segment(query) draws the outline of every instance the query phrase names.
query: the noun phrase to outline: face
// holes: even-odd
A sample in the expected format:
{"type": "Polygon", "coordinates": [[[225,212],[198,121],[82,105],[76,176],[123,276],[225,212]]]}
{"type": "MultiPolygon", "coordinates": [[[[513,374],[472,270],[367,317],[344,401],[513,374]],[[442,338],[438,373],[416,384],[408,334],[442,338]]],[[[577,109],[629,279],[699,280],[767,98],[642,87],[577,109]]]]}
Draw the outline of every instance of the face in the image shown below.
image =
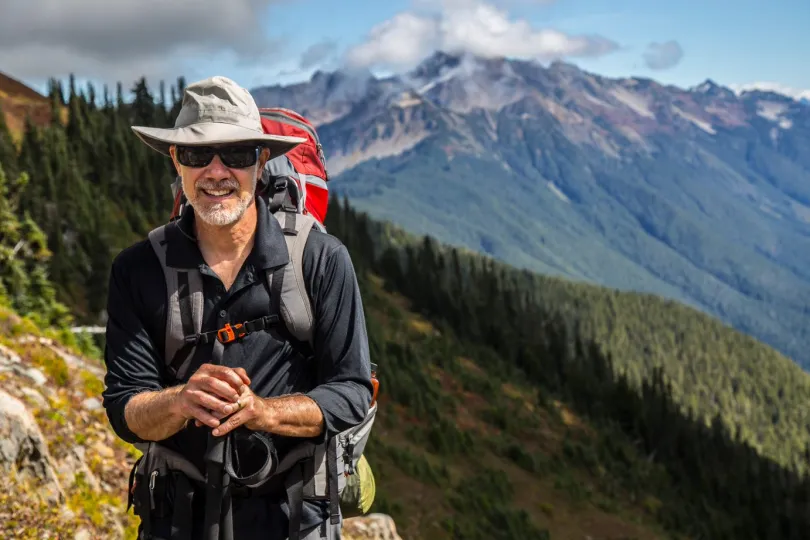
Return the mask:
{"type": "Polygon", "coordinates": [[[211,225],[223,226],[230,225],[238,221],[253,202],[257,183],[270,152],[266,149],[262,149],[254,163],[257,152],[255,147],[239,145],[201,148],[188,147],[184,149],[173,146],[169,149],[177,172],[182,178],[183,191],[198,218],[211,225]],[[211,160],[211,149],[221,150],[225,155],[224,159],[218,154],[214,154],[211,160]]]}

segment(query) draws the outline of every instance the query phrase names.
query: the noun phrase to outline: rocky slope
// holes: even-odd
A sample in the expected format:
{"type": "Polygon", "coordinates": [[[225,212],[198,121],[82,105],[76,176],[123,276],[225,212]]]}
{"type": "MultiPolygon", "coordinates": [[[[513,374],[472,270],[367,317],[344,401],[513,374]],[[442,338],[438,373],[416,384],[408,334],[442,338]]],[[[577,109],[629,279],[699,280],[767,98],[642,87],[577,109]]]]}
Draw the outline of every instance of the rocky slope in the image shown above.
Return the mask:
{"type": "MultiPolygon", "coordinates": [[[[0,538],[38,539],[135,539],[139,519],[126,509],[125,495],[130,467],[140,452],[116,437],[110,428],[100,401],[103,373],[100,361],[82,355],[53,336],[46,337],[31,324],[4,309],[0,315],[0,464],[0,538]]],[[[345,520],[345,537],[349,540],[400,540],[391,517],[381,514],[371,514],[364,517],[345,520]]]]}
{"type": "Polygon", "coordinates": [[[436,53],[411,73],[378,79],[365,74],[317,73],[310,81],[289,87],[263,87],[252,90],[259,105],[290,106],[316,120],[332,175],[331,190],[349,197],[355,207],[419,233],[493,255],[514,265],[618,288],[656,293],[698,307],[779,349],[806,366],[810,365],[807,303],[810,299],[810,160],[802,149],[810,146],[810,107],[786,96],[760,90],[738,94],[709,80],[691,90],[668,86],[649,79],[600,77],[559,61],[546,68],[535,63],[436,53]]]}
{"type": "Polygon", "coordinates": [[[21,137],[27,116],[36,125],[46,125],[50,123],[51,117],[50,107],[48,98],[6,74],[0,73],[0,114],[4,114],[4,120],[15,137],[21,137]]]}

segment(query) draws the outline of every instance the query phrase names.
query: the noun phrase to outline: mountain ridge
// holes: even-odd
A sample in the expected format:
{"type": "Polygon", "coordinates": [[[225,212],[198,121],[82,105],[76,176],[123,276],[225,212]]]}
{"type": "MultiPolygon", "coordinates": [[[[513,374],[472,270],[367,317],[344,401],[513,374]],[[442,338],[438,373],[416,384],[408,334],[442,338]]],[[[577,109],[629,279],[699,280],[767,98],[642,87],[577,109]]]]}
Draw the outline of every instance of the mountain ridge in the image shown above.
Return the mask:
{"type": "Polygon", "coordinates": [[[688,90],[642,78],[607,78],[559,61],[545,67],[532,62],[437,54],[404,76],[352,79],[347,73],[318,74],[319,87],[300,83],[292,99],[280,86],[253,89],[258,105],[287,106],[324,120],[317,125],[333,177],[332,188],[375,217],[390,219],[414,232],[487,253],[515,265],[622,289],[657,293],[700,308],[778,348],[806,367],[810,365],[807,304],[810,299],[810,208],[810,158],[799,150],[810,141],[810,107],[787,96],[759,90],[737,93],[708,80],[688,90]],[[329,100],[331,89],[347,98],[335,104],[329,100]]]}

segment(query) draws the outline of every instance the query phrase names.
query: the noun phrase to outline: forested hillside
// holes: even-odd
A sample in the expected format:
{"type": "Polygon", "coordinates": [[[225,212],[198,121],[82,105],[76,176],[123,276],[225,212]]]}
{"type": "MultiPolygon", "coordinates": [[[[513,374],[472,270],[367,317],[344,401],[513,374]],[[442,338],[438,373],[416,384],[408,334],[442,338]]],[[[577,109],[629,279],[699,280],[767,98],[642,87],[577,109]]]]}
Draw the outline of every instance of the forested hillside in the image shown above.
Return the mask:
{"type": "MultiPolygon", "coordinates": [[[[398,329],[409,317],[391,306],[378,307],[381,294],[374,278],[365,283],[374,357],[383,365],[382,384],[398,412],[387,419],[427,456],[405,466],[430,478],[459,506],[478,505],[481,530],[464,532],[463,538],[536,538],[528,529],[499,537],[491,523],[524,523],[519,515],[495,502],[514,493],[502,476],[488,468],[490,453],[507,458],[531,474],[531,483],[552,477],[557,488],[565,486],[600,508],[616,509],[621,500],[639,504],[671,533],[693,538],[810,538],[810,481],[805,473],[809,464],[806,403],[810,397],[810,378],[788,358],[698,312],[650,296],[615,293],[518,272],[476,255],[468,256],[424,238],[421,243],[391,242],[392,229],[334,201],[327,221],[331,231],[346,242],[361,273],[380,276],[390,294],[405,295],[408,305],[430,321],[421,337],[398,329]],[[588,420],[583,430],[554,428],[560,402],[588,420]],[[448,489],[443,478],[473,483],[448,489]],[[384,335],[396,336],[393,341],[376,341],[384,335]],[[745,442],[756,441],[761,453],[745,442]],[[461,492],[473,499],[461,503],[461,492]]],[[[376,438],[371,452],[392,452],[384,437],[376,438]]],[[[553,504],[554,498],[539,497],[533,505],[553,504]]]]}
{"type": "MultiPolygon", "coordinates": [[[[376,509],[393,514],[404,538],[568,538],[573,534],[633,538],[810,538],[810,485],[804,475],[810,465],[809,376],[777,352],[689,308],[648,295],[622,293],[521,272],[482,257],[409,235],[354,211],[346,201],[332,200],[326,226],[350,248],[364,293],[372,355],[381,368],[382,410],[368,453],[379,478],[376,509]]],[[[48,294],[43,269],[46,260],[60,300],[83,321],[97,322],[105,302],[109,262],[118,251],[167,218],[170,208],[171,163],[144,148],[129,131],[131,123],[168,124],[177,102],[152,98],[143,79],[135,87],[136,101],[111,100],[106,92],[100,108],[73,89],[63,95],[55,82],[51,98],[54,108],[68,107],[68,121],[40,128],[29,122],[18,151],[0,125],[0,165],[10,173],[0,219],[19,235],[6,234],[0,247],[6,255],[2,278],[15,309],[57,323],[66,315],[48,294]],[[42,227],[52,258],[42,252],[33,222],[42,227]],[[32,277],[11,286],[20,274],[32,277]]]]}

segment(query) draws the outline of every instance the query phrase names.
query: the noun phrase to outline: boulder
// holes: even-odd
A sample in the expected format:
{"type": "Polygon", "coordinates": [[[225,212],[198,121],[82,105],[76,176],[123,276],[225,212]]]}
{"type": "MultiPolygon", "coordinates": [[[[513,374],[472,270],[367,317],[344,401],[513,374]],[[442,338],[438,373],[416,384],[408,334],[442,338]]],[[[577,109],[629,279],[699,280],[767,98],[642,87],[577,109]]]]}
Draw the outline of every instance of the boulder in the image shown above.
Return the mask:
{"type": "Polygon", "coordinates": [[[64,502],[65,495],[55,471],[54,463],[44,438],[34,418],[23,402],[3,390],[0,390],[0,469],[6,474],[38,481],[47,499],[52,502],[64,502]]]}
{"type": "Polygon", "coordinates": [[[389,515],[378,513],[374,513],[364,516],[345,519],[342,528],[342,533],[344,540],[402,540],[398,534],[393,520],[389,515]]]}

